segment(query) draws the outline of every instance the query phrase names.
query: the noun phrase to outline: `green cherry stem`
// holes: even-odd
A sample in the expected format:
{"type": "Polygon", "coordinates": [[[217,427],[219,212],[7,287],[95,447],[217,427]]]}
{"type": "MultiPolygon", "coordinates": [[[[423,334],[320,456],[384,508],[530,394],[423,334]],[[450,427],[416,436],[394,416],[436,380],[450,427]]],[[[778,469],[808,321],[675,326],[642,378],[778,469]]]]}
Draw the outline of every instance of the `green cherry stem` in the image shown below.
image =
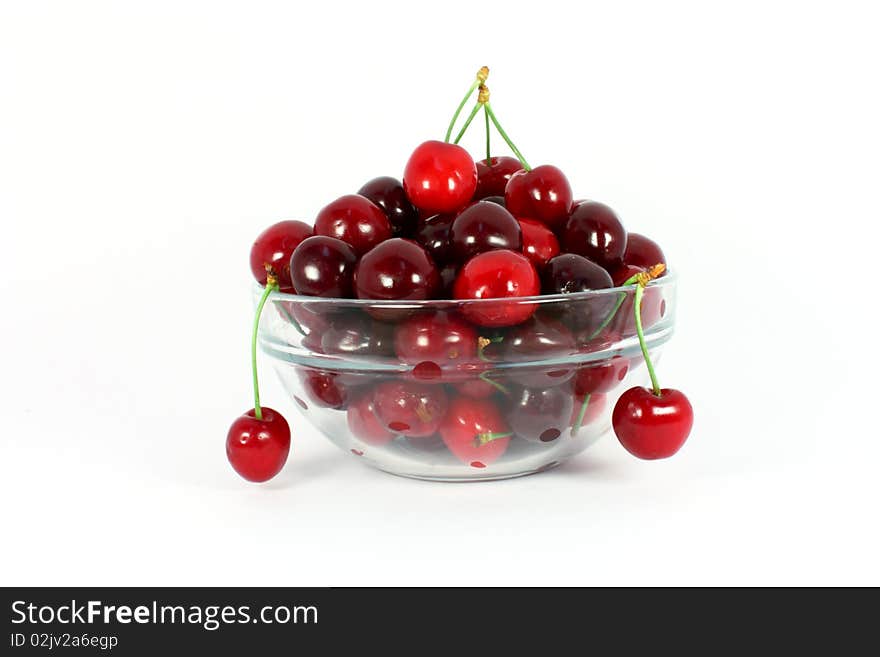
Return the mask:
{"type": "Polygon", "coordinates": [[[579,413],[573,426],[572,425],[571,434],[573,437],[577,434],[583,423],[584,418],[591,398],[591,394],[586,394],[585,398],[581,406],[579,413]]]}
{"type": "Polygon", "coordinates": [[[477,72],[475,80],[468,90],[458,106],[449,124],[445,137],[445,142],[449,143],[455,123],[456,123],[462,110],[477,88],[487,79],[489,72],[489,68],[484,66],[477,72]]]}
{"type": "Polygon", "coordinates": [[[522,165],[526,171],[530,171],[531,168],[519,150],[512,141],[501,126],[489,102],[485,102],[485,109],[488,115],[495,127],[522,165]]]}
{"type": "Polygon", "coordinates": [[[251,349],[251,357],[254,393],[254,415],[257,420],[262,420],[262,412],[260,401],[257,368],[257,344],[259,324],[262,311],[268,298],[272,292],[278,290],[278,285],[277,280],[270,276],[267,281],[267,285],[256,309],[252,332],[251,349]]]}
{"type": "Polygon", "coordinates": [[[483,372],[477,377],[482,380],[496,389],[502,393],[508,396],[510,395],[510,391],[502,384],[496,381],[489,376],[489,372],[483,372]]]}
{"type": "Polygon", "coordinates": [[[458,134],[453,142],[454,144],[458,144],[472,122],[479,110],[481,106],[480,102],[476,103],[458,134]]]}
{"type": "Polygon", "coordinates": [[[492,167],[491,159],[490,136],[490,121],[489,114],[484,105],[485,128],[486,148],[486,158],[487,166],[492,167]]]}
{"type": "Polygon", "coordinates": [[[644,292],[644,285],[640,283],[636,289],[634,306],[635,324],[640,346],[651,380],[654,395],[661,397],[661,389],[656,376],[652,362],[650,358],[644,336],[641,315],[641,305],[644,292]]]}
{"type": "Polygon", "coordinates": [[[495,440],[512,437],[514,433],[506,432],[504,433],[482,433],[477,435],[474,440],[474,445],[479,447],[495,440]]]}

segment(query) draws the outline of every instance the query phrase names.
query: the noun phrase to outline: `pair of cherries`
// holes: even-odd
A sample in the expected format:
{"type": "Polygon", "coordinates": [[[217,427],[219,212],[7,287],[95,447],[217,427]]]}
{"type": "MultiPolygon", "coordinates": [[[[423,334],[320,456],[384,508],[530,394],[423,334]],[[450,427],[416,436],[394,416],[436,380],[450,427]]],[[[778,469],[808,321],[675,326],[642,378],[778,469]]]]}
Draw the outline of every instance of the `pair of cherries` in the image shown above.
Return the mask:
{"type": "MultiPolygon", "coordinates": [[[[355,195],[342,196],[320,212],[313,228],[299,221],[280,222],[260,235],[251,251],[251,270],[265,289],[254,324],[252,339],[255,407],[237,419],[227,435],[227,454],[233,467],[246,479],[265,482],[283,468],[290,449],[290,427],[278,412],[260,406],[256,372],[256,337],[260,311],[273,290],[321,297],[380,299],[455,299],[512,298],[606,288],[624,282],[663,259],[655,243],[626,232],[612,210],[600,203],[574,200],[565,174],[551,165],[530,168],[492,115],[493,122],[519,158],[489,156],[476,164],[465,150],[452,142],[428,141],[417,147],[408,161],[402,183],[387,177],[371,180],[355,195]]],[[[654,389],[633,388],[624,393],[613,412],[613,425],[620,440],[631,453],[644,458],[662,458],[674,454],[688,436],[693,412],[681,392],[659,388],[643,340],[639,318],[644,279],[637,289],[634,318],[654,389]]],[[[466,461],[476,435],[493,436],[481,446],[496,444],[502,452],[509,437],[491,427],[499,424],[488,410],[467,399],[458,403],[462,408],[444,409],[446,430],[440,432],[451,451],[466,461]]],[[[481,327],[508,327],[527,321],[535,309],[532,304],[501,303],[464,306],[467,320],[481,327]]]]}

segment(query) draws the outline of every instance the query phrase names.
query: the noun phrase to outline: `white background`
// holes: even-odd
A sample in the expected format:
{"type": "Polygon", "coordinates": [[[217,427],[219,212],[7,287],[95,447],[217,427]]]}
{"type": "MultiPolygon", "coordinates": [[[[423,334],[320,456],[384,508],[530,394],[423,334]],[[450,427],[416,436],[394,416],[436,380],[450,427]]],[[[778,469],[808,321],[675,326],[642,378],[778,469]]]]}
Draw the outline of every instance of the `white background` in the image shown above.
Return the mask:
{"type": "MultiPolygon", "coordinates": [[[[540,2],[57,2],[13,1],[0,4],[0,288],[3,296],[0,455],[0,583],[121,585],[560,584],[879,584],[876,300],[880,132],[877,21],[869,2],[603,3],[544,0],[540,2]],[[261,228],[284,217],[311,220],[322,205],[379,174],[399,175],[414,145],[439,136],[476,69],[486,63],[497,115],[533,165],[552,162],[567,172],[577,194],[611,203],[631,229],[656,237],[681,275],[679,327],[659,369],[662,383],[686,391],[696,410],[696,425],[687,446],[672,461],[647,463],[630,458],[611,436],[554,472],[507,482],[456,486],[409,481],[370,470],[308,429],[263,360],[264,402],[284,410],[294,424],[294,449],[286,470],[268,486],[247,485],[230,471],[223,448],[227,425],[249,406],[250,244],[261,228]]],[[[476,128],[465,141],[479,155],[483,132],[476,128]]]]}

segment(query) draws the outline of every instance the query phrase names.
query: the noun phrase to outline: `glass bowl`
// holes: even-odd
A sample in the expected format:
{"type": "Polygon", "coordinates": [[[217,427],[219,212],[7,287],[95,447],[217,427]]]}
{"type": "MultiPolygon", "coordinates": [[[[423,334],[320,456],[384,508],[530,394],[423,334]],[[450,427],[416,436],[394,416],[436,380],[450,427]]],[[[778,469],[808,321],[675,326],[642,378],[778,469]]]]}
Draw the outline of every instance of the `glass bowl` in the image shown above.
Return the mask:
{"type": "MultiPolygon", "coordinates": [[[[347,453],[383,471],[408,477],[446,481],[494,480],[545,471],[587,448],[611,429],[611,410],[622,392],[632,386],[650,384],[635,330],[633,307],[635,286],[605,290],[515,299],[392,301],[318,298],[279,293],[270,295],[260,322],[259,341],[301,417],[347,453]],[[530,315],[526,321],[513,326],[486,328],[473,322],[520,316],[530,315]]],[[[650,355],[656,360],[675,327],[676,274],[669,272],[646,288],[642,309],[643,327],[650,355]]],[[[264,289],[255,285],[253,295],[256,305],[264,289]]]]}

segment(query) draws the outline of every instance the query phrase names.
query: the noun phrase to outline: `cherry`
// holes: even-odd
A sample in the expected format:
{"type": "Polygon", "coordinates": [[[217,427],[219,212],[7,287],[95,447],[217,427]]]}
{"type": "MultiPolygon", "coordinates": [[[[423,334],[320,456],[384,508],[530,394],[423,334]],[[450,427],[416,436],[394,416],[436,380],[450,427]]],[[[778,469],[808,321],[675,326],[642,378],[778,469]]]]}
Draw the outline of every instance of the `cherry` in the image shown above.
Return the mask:
{"type": "Polygon", "coordinates": [[[442,370],[456,367],[461,364],[473,362],[477,356],[478,334],[472,326],[455,314],[444,312],[431,313],[414,315],[397,326],[395,330],[394,345],[397,356],[404,363],[419,366],[433,366],[438,373],[442,370]]]}
{"type": "Polygon", "coordinates": [[[477,255],[467,262],[460,271],[453,287],[454,299],[480,299],[503,298],[507,301],[494,303],[464,304],[461,312],[470,321],[483,327],[500,327],[518,324],[529,318],[535,311],[535,304],[516,302],[517,298],[535,296],[540,292],[539,278],[533,265],[524,255],[508,250],[494,250],[477,255]]]}
{"type": "Polygon", "coordinates": [[[456,145],[433,140],[424,142],[415,149],[406,165],[403,178],[403,186],[412,204],[421,210],[432,214],[453,212],[465,206],[472,198],[477,186],[477,173],[475,165],[471,157],[465,149],[456,145]]]}
{"type": "Polygon", "coordinates": [[[401,238],[392,238],[379,245],[362,257],[355,271],[355,287],[358,298],[365,299],[404,300],[422,300],[434,297],[440,288],[440,278],[435,264],[424,248],[414,241],[401,238]]]}
{"type": "Polygon", "coordinates": [[[648,269],[659,263],[667,263],[662,250],[658,244],[652,240],[638,233],[629,233],[627,237],[626,248],[623,255],[623,260],[626,264],[643,268],[648,269]]]}
{"type": "Polygon", "coordinates": [[[633,455],[642,459],[659,459],[671,457],[679,450],[689,436],[693,423],[693,409],[687,397],[679,391],[671,388],[662,388],[659,395],[647,388],[637,386],[625,391],[616,403],[612,416],[612,425],[621,444],[633,455]]]}
{"type": "Polygon", "coordinates": [[[453,295],[453,286],[459,270],[459,266],[455,263],[447,263],[439,267],[439,272],[441,283],[440,297],[447,299],[451,299],[453,295]]]}
{"type": "Polygon", "coordinates": [[[279,222],[269,227],[258,236],[251,248],[250,255],[250,267],[255,278],[261,286],[265,286],[267,281],[267,273],[271,272],[275,274],[280,290],[284,292],[293,292],[290,274],[290,258],[294,250],[303,240],[312,235],[312,227],[301,221],[290,220],[279,222]]]}
{"type": "Polygon", "coordinates": [[[586,291],[611,288],[613,284],[611,277],[603,268],[584,257],[573,253],[565,253],[549,260],[542,274],[542,290],[544,294],[568,294],[586,291]]]}
{"type": "Polygon", "coordinates": [[[575,378],[574,387],[576,396],[600,392],[607,393],[614,389],[627,376],[629,365],[629,360],[618,355],[606,361],[586,365],[578,370],[575,378]]]}
{"type": "Polygon", "coordinates": [[[253,482],[265,482],[278,474],[286,462],[290,450],[291,436],[289,425],[282,415],[270,408],[264,406],[260,407],[262,419],[257,419],[256,409],[249,410],[234,421],[227,434],[226,445],[227,458],[235,471],[246,480],[253,482]]]}
{"type": "Polygon", "coordinates": [[[412,437],[426,437],[432,435],[438,428],[447,410],[448,401],[443,386],[428,385],[412,382],[388,381],[377,385],[373,395],[374,408],[377,417],[384,427],[393,432],[412,437]]]}
{"type": "Polygon", "coordinates": [[[480,253],[501,248],[519,252],[522,247],[522,231],[518,222],[505,208],[493,203],[481,201],[472,205],[460,213],[451,224],[450,237],[454,257],[461,263],[480,253]]]}
{"type": "Polygon", "coordinates": [[[372,321],[369,317],[362,315],[352,315],[336,321],[321,333],[321,353],[335,355],[364,356],[389,356],[393,354],[393,326],[380,322],[372,321]]]}
{"type": "Polygon", "coordinates": [[[422,220],[416,230],[415,239],[428,253],[438,265],[451,262],[454,258],[450,236],[450,229],[456,217],[451,214],[437,214],[422,220]]]}
{"type": "Polygon", "coordinates": [[[314,236],[306,239],[297,246],[292,255],[290,263],[291,280],[298,293],[303,295],[342,298],[352,296],[352,281],[358,256],[349,244],[341,240],[325,236],[314,236]]]}
{"type": "Polygon", "coordinates": [[[572,411],[570,422],[572,437],[576,436],[581,428],[590,424],[599,418],[607,403],[607,396],[602,393],[593,393],[588,395],[575,394],[573,398],[572,411]]]}
{"type": "Polygon", "coordinates": [[[504,197],[499,195],[493,196],[488,196],[482,199],[483,201],[488,202],[494,203],[501,206],[506,208],[504,197]]]}
{"type": "Polygon", "coordinates": [[[388,430],[375,415],[375,408],[373,400],[373,395],[368,393],[361,396],[347,408],[347,423],[350,430],[357,438],[370,445],[377,446],[382,446],[392,441],[396,434],[388,430]]]}
{"type": "MultiPolygon", "coordinates": [[[[505,362],[523,362],[566,357],[577,352],[574,338],[569,330],[560,323],[550,318],[533,317],[526,322],[516,327],[498,345],[505,362]]],[[[571,379],[574,374],[573,368],[561,365],[510,369],[507,375],[510,379],[529,387],[546,387],[557,386],[571,379]]]]}
{"type": "Polygon", "coordinates": [[[461,461],[475,468],[484,468],[499,458],[506,450],[510,441],[511,432],[496,406],[489,400],[479,400],[462,397],[457,397],[450,402],[448,410],[439,428],[439,432],[448,449],[461,461]]]}
{"type": "Polygon", "coordinates": [[[341,197],[324,207],[318,214],[315,224],[315,233],[342,240],[350,245],[358,255],[362,255],[381,242],[390,238],[392,231],[391,224],[383,210],[365,197],[355,194],[350,194],[341,197]]]}
{"type": "Polygon", "coordinates": [[[613,269],[610,273],[614,286],[617,287],[624,285],[625,282],[633,276],[646,271],[646,268],[625,263],[621,263],[620,265],[613,269]]]}
{"type": "MultiPolygon", "coordinates": [[[[662,317],[664,310],[664,302],[662,292],[656,288],[650,287],[645,290],[642,306],[642,320],[645,327],[653,326],[662,317]]],[[[633,309],[634,295],[627,294],[611,323],[621,338],[634,335],[636,331],[633,309]]],[[[634,275],[647,271],[645,268],[623,263],[612,271],[612,277],[615,286],[622,286],[634,275]]]]}
{"type": "Polygon", "coordinates": [[[456,382],[455,389],[460,395],[475,399],[486,399],[502,389],[503,385],[496,382],[494,385],[490,382],[495,380],[490,371],[492,365],[481,360],[476,360],[459,367],[457,373],[463,376],[463,380],[456,382]]]}
{"type": "Polygon", "coordinates": [[[410,237],[415,233],[419,220],[419,213],[410,202],[404,190],[401,182],[392,177],[386,176],[375,178],[364,184],[357,193],[366,198],[383,210],[391,225],[393,236],[410,237]]]}
{"type": "Polygon", "coordinates": [[[613,269],[621,263],[627,242],[627,234],[621,222],[612,209],[601,203],[590,201],[581,204],[570,215],[562,233],[562,244],[566,251],[584,256],[608,270],[613,269]]]}
{"type": "Polygon", "coordinates": [[[522,250],[539,272],[542,270],[550,259],[558,255],[560,251],[559,243],[554,233],[543,223],[529,218],[523,218],[518,220],[522,233],[522,250]]]}
{"type": "Polygon", "coordinates": [[[514,393],[507,419],[513,432],[518,436],[530,442],[548,443],[557,439],[569,428],[573,405],[573,399],[570,392],[560,387],[535,389],[524,387],[514,393]]]}
{"type": "Polygon", "coordinates": [[[521,218],[526,217],[540,221],[555,230],[562,227],[568,218],[571,208],[573,196],[569,182],[560,169],[550,165],[542,165],[528,171],[522,170],[512,174],[505,190],[505,198],[507,209],[516,216],[521,218]]]}
{"type": "Polygon", "coordinates": [[[480,200],[489,197],[503,197],[508,182],[513,174],[523,169],[522,165],[516,158],[507,156],[493,157],[489,160],[485,159],[476,162],[477,180],[477,187],[473,199],[480,200]]]}
{"type": "Polygon", "coordinates": [[[309,369],[298,369],[297,373],[303,384],[309,399],[318,406],[335,409],[341,409],[346,407],[349,395],[347,389],[338,379],[338,375],[334,373],[309,369]]]}

